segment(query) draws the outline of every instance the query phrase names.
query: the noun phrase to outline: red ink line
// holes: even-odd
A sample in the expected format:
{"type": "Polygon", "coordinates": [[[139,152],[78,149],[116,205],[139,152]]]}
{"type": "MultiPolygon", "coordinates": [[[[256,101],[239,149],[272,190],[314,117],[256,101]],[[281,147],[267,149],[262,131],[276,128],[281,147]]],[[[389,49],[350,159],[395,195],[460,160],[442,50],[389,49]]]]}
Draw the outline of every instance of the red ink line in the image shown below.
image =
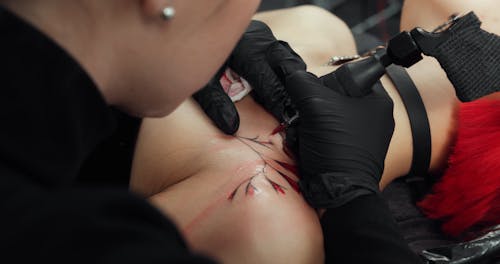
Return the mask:
{"type": "Polygon", "coordinates": [[[273,181],[272,181],[268,179],[268,180],[271,184],[274,189],[278,192],[282,194],[285,194],[285,192],[282,186],[281,186],[273,181]]]}
{"type": "Polygon", "coordinates": [[[297,182],[292,179],[286,175],[278,171],[278,172],[291,186],[296,192],[300,194],[301,192],[300,193],[300,188],[297,182]]]}
{"type": "MultiPolygon", "coordinates": [[[[267,142],[263,141],[259,141],[258,138],[259,137],[253,138],[239,137],[239,139],[242,139],[247,140],[254,143],[258,144],[269,149],[270,149],[270,146],[267,145],[272,145],[272,142],[268,141],[267,142]]],[[[260,156],[260,152],[259,154],[254,148],[249,145],[245,143],[243,143],[249,147],[260,156]]]]}
{"type": "Polygon", "coordinates": [[[238,190],[238,188],[236,189],[229,195],[227,199],[231,201],[233,200],[238,190]]]}
{"type": "Polygon", "coordinates": [[[289,171],[298,176],[299,176],[298,174],[298,170],[296,166],[294,165],[289,164],[284,162],[282,162],[275,160],[277,163],[289,171]]]}
{"type": "Polygon", "coordinates": [[[250,196],[253,196],[255,193],[255,189],[252,185],[248,190],[247,194],[250,196]]]}
{"type": "Polygon", "coordinates": [[[276,135],[276,134],[284,131],[286,126],[285,125],[283,122],[282,124],[281,124],[272,131],[271,135],[276,135]]]}
{"type": "Polygon", "coordinates": [[[200,224],[203,220],[207,218],[212,214],[214,213],[215,209],[221,205],[222,203],[226,201],[224,197],[221,197],[207,207],[201,212],[196,216],[182,228],[183,232],[184,235],[188,236],[193,230],[196,226],[200,224]]]}

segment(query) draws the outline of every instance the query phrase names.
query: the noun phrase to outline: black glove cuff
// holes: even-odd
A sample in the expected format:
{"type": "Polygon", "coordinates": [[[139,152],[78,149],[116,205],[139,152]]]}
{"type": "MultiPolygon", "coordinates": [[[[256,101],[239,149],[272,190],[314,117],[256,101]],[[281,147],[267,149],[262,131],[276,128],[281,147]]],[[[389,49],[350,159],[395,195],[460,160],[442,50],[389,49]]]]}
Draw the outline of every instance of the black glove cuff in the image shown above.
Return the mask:
{"type": "Polygon", "coordinates": [[[333,173],[325,173],[312,177],[308,180],[301,180],[299,183],[304,197],[311,206],[315,208],[337,208],[351,201],[360,196],[379,193],[379,188],[378,184],[371,175],[361,175],[362,173],[355,175],[351,173],[341,172],[335,172],[333,173]]]}
{"type": "Polygon", "coordinates": [[[464,102],[472,101],[481,97],[500,90],[500,67],[498,62],[500,59],[500,36],[485,31],[480,28],[481,22],[474,13],[470,13],[461,18],[448,30],[451,37],[435,49],[427,52],[430,55],[436,58],[446,72],[449,79],[455,87],[458,98],[464,102]]]}

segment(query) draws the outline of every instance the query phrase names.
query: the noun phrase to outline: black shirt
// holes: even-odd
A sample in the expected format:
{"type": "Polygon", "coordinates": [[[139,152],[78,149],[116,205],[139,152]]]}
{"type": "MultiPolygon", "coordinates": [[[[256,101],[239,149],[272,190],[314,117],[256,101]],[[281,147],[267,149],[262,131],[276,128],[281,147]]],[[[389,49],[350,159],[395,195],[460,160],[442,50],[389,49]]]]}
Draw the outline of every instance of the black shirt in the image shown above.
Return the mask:
{"type": "Polygon", "coordinates": [[[111,111],[113,115],[116,126],[112,135],[107,138],[96,147],[85,161],[79,172],[76,183],[90,187],[98,185],[103,186],[111,186],[115,188],[129,189],[129,184],[132,164],[136,142],[142,119],[133,117],[116,109],[111,106],[111,111]]]}
{"type": "Polygon", "coordinates": [[[384,199],[379,195],[368,195],[362,196],[340,207],[328,210],[323,216],[321,220],[323,232],[325,239],[325,254],[327,263],[342,263],[399,264],[422,263],[421,259],[414,253],[412,252],[407,243],[402,236],[396,224],[384,199]]]}
{"type": "Polygon", "coordinates": [[[191,254],[174,225],[146,202],[123,189],[97,188],[98,184],[80,184],[82,166],[97,146],[114,133],[116,126],[116,116],[106,104],[92,80],[68,54],[45,36],[7,11],[0,8],[0,119],[1,123],[0,134],[0,263],[212,263],[210,260],[191,254]]]}
{"type": "MultiPolygon", "coordinates": [[[[111,188],[109,186],[126,185],[130,168],[131,154],[139,122],[109,108],[91,79],[66,52],[45,36],[7,11],[0,8],[0,123],[0,263],[7,263],[79,263],[213,263],[206,258],[192,254],[173,224],[145,201],[132,195],[124,188],[111,188]]],[[[328,211],[322,219],[328,263],[416,263],[416,259],[400,236],[384,202],[379,196],[363,196],[340,208],[328,211]]]]}

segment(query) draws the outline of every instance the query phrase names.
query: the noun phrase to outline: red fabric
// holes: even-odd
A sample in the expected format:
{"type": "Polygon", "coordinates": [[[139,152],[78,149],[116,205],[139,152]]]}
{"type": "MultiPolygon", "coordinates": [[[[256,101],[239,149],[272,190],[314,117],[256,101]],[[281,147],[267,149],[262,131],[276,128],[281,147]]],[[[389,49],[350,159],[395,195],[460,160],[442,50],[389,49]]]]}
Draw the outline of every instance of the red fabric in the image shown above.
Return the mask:
{"type": "Polygon", "coordinates": [[[442,228],[445,233],[456,236],[475,227],[488,226],[500,224],[500,100],[482,100],[462,104],[460,108],[458,130],[455,145],[449,158],[449,165],[442,178],[433,188],[433,192],[422,200],[418,205],[428,217],[443,220],[442,228]]]}

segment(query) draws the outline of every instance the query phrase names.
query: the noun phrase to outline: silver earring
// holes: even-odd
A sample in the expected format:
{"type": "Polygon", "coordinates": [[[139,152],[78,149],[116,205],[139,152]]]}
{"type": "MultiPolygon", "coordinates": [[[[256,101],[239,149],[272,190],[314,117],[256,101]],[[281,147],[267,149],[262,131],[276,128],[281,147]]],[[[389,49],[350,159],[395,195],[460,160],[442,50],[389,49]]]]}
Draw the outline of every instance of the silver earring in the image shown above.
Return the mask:
{"type": "Polygon", "coordinates": [[[162,18],[167,21],[173,19],[175,17],[176,11],[174,7],[169,5],[170,6],[165,7],[162,11],[162,18]]]}

